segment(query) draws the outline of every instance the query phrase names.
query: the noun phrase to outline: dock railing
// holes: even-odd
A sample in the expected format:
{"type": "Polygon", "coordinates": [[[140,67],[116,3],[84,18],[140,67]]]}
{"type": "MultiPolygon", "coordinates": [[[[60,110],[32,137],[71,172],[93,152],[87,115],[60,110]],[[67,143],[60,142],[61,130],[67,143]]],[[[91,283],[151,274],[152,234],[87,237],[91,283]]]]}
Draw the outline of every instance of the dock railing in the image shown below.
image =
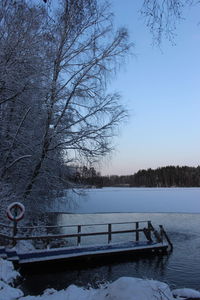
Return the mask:
{"type": "Polygon", "coordinates": [[[81,246],[82,239],[83,237],[102,236],[107,236],[107,243],[109,244],[113,242],[113,237],[118,234],[129,234],[129,238],[136,243],[141,241],[142,238],[146,240],[146,242],[152,243],[153,242],[162,243],[166,240],[172,251],[173,246],[162,225],[160,225],[159,231],[155,230],[155,229],[150,221],[137,221],[133,222],[104,223],[90,224],[86,224],[47,226],[18,226],[16,229],[13,224],[13,226],[1,223],[0,224],[0,238],[7,239],[5,240],[11,241],[13,247],[18,241],[23,240],[30,240],[34,241],[38,240],[42,240],[48,248],[50,241],[57,239],[66,239],[75,238],[77,246],[81,246]],[[96,230],[102,226],[107,229],[101,230],[96,230]],[[123,225],[130,227],[127,229],[123,229],[123,225]],[[89,227],[90,232],[87,231],[89,227]]]}

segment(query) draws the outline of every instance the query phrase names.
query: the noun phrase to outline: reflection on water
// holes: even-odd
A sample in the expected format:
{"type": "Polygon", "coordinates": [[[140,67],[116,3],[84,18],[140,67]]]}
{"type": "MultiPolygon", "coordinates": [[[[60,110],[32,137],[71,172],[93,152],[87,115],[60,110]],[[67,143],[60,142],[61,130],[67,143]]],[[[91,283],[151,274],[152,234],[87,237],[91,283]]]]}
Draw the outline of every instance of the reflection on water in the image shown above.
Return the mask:
{"type": "MultiPolygon", "coordinates": [[[[58,289],[65,288],[72,283],[83,286],[91,285],[96,286],[100,283],[107,281],[112,281],[122,276],[132,276],[136,277],[157,279],[168,283],[171,287],[175,288],[185,287],[199,289],[200,285],[200,214],[155,213],[150,214],[144,213],[121,213],[119,214],[55,214],[51,216],[51,220],[59,224],[78,224],[120,222],[131,222],[145,220],[151,220],[154,226],[162,224],[169,235],[174,245],[174,252],[169,256],[163,256],[136,258],[132,257],[127,260],[111,262],[105,262],[101,260],[101,264],[97,265],[80,267],[80,265],[74,265],[72,269],[65,265],[63,270],[52,270],[48,271],[42,270],[43,275],[33,274],[28,274],[21,287],[27,292],[33,294],[37,294],[46,288],[51,287],[58,289]]],[[[92,241],[95,243],[98,241],[92,241]]]]}

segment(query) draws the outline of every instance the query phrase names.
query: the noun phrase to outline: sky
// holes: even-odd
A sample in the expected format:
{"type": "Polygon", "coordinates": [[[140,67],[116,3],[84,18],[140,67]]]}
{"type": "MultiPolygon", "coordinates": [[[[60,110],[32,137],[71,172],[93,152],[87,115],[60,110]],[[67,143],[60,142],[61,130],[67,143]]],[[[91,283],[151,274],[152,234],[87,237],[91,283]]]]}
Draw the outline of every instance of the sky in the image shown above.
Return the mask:
{"type": "Polygon", "coordinates": [[[121,126],[118,137],[114,138],[115,150],[110,157],[106,158],[101,166],[100,170],[103,175],[109,175],[113,174],[124,175],[133,174],[140,169],[154,168],[170,165],[200,166],[200,79],[199,75],[200,67],[200,5],[185,11],[183,20],[177,24],[175,45],[164,39],[160,48],[152,45],[152,36],[138,11],[142,1],[126,0],[112,0],[112,10],[115,16],[115,26],[127,26],[130,36],[130,41],[134,43],[133,54],[117,73],[110,86],[110,90],[119,92],[122,96],[122,102],[129,111],[129,120],[121,126]]]}

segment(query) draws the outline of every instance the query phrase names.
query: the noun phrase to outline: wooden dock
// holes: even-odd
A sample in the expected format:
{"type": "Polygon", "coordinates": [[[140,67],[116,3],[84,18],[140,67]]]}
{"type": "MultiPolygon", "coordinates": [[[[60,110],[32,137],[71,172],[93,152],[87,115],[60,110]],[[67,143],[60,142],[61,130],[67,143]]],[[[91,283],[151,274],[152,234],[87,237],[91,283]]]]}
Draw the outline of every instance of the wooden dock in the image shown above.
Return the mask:
{"type": "MultiPolygon", "coordinates": [[[[10,230],[11,234],[0,233],[0,237],[10,241],[12,248],[4,247],[0,247],[0,257],[7,259],[22,266],[65,261],[72,261],[94,259],[98,259],[104,257],[124,256],[128,254],[132,256],[145,253],[152,254],[160,254],[165,253],[169,250],[172,250],[173,246],[162,225],[160,225],[157,232],[150,221],[139,221],[137,222],[126,222],[120,223],[98,224],[71,225],[53,226],[46,226],[45,231],[47,234],[43,235],[34,233],[34,230],[40,230],[40,227],[19,227],[13,231],[13,226],[8,226],[4,224],[0,224],[0,226],[6,226],[8,231],[10,230]],[[38,240],[43,241],[47,248],[47,249],[28,251],[17,251],[14,246],[21,240],[32,240],[33,242],[38,240]],[[50,242],[56,239],[58,240],[64,239],[66,242],[73,239],[76,245],[68,246],[69,247],[49,248],[50,242]],[[100,236],[104,237],[107,241],[101,244],[94,242],[96,244],[82,245],[82,239],[88,237],[95,237],[96,239],[100,236]],[[127,239],[120,240],[120,238],[125,235],[127,239]],[[97,229],[101,227],[101,231],[97,229]],[[51,233],[56,231],[59,233],[51,233]]],[[[44,226],[42,228],[44,233],[44,226]]]]}

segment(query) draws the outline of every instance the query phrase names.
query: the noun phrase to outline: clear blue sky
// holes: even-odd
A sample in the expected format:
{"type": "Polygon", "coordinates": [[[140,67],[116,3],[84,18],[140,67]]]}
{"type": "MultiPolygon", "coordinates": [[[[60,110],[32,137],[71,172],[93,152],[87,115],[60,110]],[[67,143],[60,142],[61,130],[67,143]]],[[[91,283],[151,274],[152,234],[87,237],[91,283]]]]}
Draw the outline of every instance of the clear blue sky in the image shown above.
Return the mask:
{"type": "Polygon", "coordinates": [[[101,174],[132,174],[140,169],[147,168],[155,168],[168,165],[181,165],[196,166],[200,164],[200,43],[200,5],[193,9],[186,10],[184,15],[185,19],[177,25],[176,38],[175,37],[176,46],[172,46],[168,41],[164,40],[161,49],[152,45],[152,37],[138,11],[142,1],[126,0],[112,0],[113,10],[115,17],[115,22],[117,26],[126,26],[130,34],[130,39],[135,43],[134,54],[136,55],[129,59],[127,65],[122,68],[113,81],[110,88],[121,93],[123,102],[129,110],[129,119],[127,123],[121,127],[119,137],[115,139],[116,150],[111,157],[107,158],[101,168],[101,174]]]}

